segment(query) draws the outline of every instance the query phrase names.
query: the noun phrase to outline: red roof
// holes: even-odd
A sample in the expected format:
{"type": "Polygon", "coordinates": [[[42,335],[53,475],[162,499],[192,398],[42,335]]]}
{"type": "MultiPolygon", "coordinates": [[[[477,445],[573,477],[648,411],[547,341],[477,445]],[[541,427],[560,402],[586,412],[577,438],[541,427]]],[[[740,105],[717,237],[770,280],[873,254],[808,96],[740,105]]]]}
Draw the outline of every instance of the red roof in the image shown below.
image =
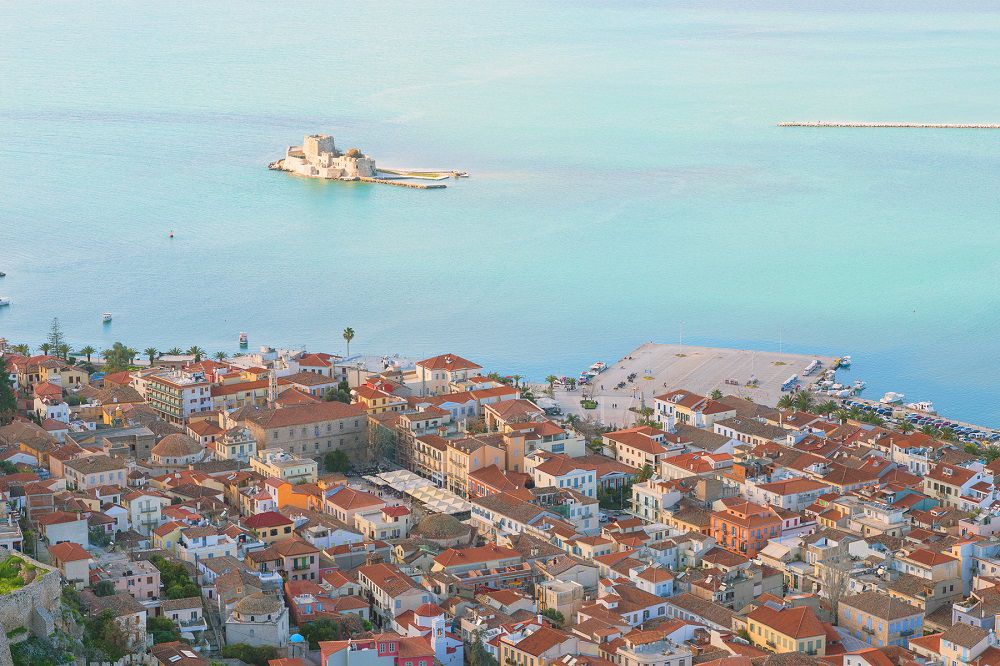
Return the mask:
{"type": "Polygon", "coordinates": [[[292,524],[293,521],[280,513],[273,511],[269,511],[253,515],[246,518],[243,521],[244,526],[251,529],[265,528],[282,526],[292,524]]]}
{"type": "Polygon", "coordinates": [[[91,555],[83,547],[76,543],[72,542],[62,542],[48,548],[49,552],[58,562],[68,562],[86,560],[91,559],[91,555]]]}

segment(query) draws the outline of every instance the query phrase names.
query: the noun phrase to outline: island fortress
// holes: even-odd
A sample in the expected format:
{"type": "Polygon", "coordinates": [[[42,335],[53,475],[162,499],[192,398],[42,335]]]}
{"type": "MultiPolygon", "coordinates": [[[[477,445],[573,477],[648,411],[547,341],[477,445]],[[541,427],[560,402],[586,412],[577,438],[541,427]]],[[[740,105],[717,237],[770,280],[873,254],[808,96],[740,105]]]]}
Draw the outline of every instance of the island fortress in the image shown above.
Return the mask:
{"type": "Polygon", "coordinates": [[[320,134],[304,136],[302,146],[289,146],[284,158],[271,164],[269,168],[287,171],[298,175],[315,178],[355,180],[361,178],[375,178],[377,173],[375,160],[353,147],[344,153],[338,152],[333,136],[320,134]]]}

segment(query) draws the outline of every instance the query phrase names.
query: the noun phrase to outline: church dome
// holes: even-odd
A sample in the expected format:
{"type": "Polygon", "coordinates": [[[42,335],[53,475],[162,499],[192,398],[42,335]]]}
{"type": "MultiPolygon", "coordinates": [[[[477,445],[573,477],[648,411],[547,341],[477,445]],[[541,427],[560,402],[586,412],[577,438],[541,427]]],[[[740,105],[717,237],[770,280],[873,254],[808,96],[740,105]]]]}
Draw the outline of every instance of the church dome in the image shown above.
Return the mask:
{"type": "Polygon", "coordinates": [[[449,514],[432,514],[421,520],[411,531],[411,535],[423,537],[429,539],[452,539],[466,536],[472,529],[449,514]]]}
{"type": "Polygon", "coordinates": [[[236,603],[233,608],[234,613],[242,617],[266,616],[278,614],[281,609],[281,603],[272,595],[268,595],[258,592],[247,596],[236,603]]]}
{"type": "Polygon", "coordinates": [[[165,437],[151,449],[151,454],[161,458],[170,457],[182,457],[195,455],[203,451],[202,445],[188,435],[178,433],[169,435],[165,437]]]}

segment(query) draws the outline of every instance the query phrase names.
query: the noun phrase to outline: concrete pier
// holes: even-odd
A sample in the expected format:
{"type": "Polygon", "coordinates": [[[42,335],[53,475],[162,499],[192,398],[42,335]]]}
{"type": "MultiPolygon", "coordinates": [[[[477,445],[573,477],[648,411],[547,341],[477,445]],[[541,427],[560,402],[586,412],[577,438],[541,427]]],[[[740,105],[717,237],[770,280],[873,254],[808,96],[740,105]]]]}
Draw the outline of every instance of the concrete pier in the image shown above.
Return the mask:
{"type": "Polygon", "coordinates": [[[918,128],[941,129],[1000,129],[1000,124],[961,124],[927,123],[887,122],[854,122],[832,121],[790,121],[777,123],[779,127],[829,127],[852,128],[918,128]]]}
{"type": "Polygon", "coordinates": [[[447,187],[445,184],[432,184],[422,183],[404,182],[391,179],[364,177],[357,179],[362,182],[386,184],[400,187],[404,187],[416,189],[442,189],[447,187]]]}

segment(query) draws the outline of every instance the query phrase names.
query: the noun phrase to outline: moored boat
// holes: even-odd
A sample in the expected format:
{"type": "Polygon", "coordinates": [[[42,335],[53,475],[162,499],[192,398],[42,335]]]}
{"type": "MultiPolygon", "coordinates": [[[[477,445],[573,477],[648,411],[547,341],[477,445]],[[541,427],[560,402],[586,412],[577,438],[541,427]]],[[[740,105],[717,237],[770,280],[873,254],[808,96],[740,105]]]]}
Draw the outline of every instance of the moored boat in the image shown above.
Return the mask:
{"type": "Polygon", "coordinates": [[[103,314],[102,312],[102,321],[105,323],[111,322],[112,318],[112,313],[108,312],[104,312],[103,314]]]}
{"type": "Polygon", "coordinates": [[[10,305],[11,302],[9,298],[0,296],[0,306],[6,306],[10,305]]]}

